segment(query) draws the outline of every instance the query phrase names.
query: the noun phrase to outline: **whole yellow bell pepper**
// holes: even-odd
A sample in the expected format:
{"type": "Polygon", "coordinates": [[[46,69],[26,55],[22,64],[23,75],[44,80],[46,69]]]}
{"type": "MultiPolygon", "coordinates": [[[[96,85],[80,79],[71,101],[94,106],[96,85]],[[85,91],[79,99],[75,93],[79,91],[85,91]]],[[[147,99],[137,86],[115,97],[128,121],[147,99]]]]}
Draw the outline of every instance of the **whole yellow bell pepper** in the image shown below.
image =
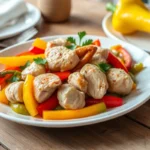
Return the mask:
{"type": "Polygon", "coordinates": [[[69,119],[82,118],[98,114],[103,112],[106,111],[106,106],[103,102],[101,103],[90,106],[80,109],[76,110],[59,110],[55,111],[57,110],[53,111],[53,110],[48,111],[44,111],[43,114],[43,118],[46,120],[62,120],[69,119]]]}
{"type": "Polygon", "coordinates": [[[40,57],[40,58],[44,58],[45,57],[44,54],[39,54],[41,55],[34,55],[20,56],[5,57],[0,57],[0,64],[2,64],[10,67],[19,66],[24,66],[28,60],[29,61],[32,62],[33,60],[34,59],[40,57]]]}
{"type": "Polygon", "coordinates": [[[34,97],[33,84],[34,77],[31,75],[27,75],[23,88],[23,99],[25,106],[27,110],[31,116],[36,116],[38,113],[37,108],[38,104],[34,97]]]}
{"type": "Polygon", "coordinates": [[[5,94],[5,88],[3,88],[0,92],[0,103],[2,103],[8,105],[9,102],[5,94]]]}
{"type": "Polygon", "coordinates": [[[111,3],[107,4],[106,8],[111,11],[113,12],[112,23],[114,29],[119,32],[123,34],[132,34],[133,32],[140,31],[149,32],[150,34],[150,13],[148,9],[147,9],[142,1],[143,0],[119,0],[119,1],[116,7],[112,4],[111,3]]]}

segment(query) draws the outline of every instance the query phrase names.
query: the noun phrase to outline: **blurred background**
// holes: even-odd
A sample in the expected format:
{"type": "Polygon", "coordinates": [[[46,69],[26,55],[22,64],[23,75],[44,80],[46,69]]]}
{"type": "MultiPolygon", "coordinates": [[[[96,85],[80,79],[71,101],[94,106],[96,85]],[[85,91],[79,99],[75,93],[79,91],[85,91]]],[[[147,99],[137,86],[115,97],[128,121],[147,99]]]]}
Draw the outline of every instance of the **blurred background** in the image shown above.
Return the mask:
{"type": "MultiPolygon", "coordinates": [[[[24,42],[36,36],[47,36],[56,34],[60,34],[75,33],[76,30],[88,30],[89,33],[99,35],[105,35],[102,29],[102,21],[104,17],[107,13],[105,6],[107,2],[112,2],[116,4],[118,0],[85,0],[81,1],[77,0],[38,0],[0,0],[0,19],[1,17],[0,26],[0,49],[3,49],[17,43],[24,42]],[[66,30],[61,31],[60,32],[61,28],[66,28],[66,30]],[[91,30],[89,29],[94,28],[91,30]]],[[[150,0],[143,0],[143,2],[148,3],[150,0]]]]}

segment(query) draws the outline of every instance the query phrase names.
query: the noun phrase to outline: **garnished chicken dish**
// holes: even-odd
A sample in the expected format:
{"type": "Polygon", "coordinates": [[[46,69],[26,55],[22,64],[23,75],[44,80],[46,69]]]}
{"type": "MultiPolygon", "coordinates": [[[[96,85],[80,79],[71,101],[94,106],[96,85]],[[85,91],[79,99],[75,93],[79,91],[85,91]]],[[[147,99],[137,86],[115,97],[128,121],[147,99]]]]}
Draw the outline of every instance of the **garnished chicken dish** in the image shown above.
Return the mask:
{"type": "Polygon", "coordinates": [[[10,106],[14,112],[23,115],[29,115],[33,117],[41,117],[46,120],[61,120],[81,118],[92,116],[104,112],[108,109],[120,106],[125,103],[123,97],[129,94],[136,89],[136,84],[135,75],[144,68],[142,63],[135,63],[127,50],[122,45],[116,45],[109,48],[102,48],[102,44],[99,39],[91,40],[93,39],[83,40],[87,33],[84,31],[78,33],[78,39],[74,39],[72,36],[65,39],[57,39],[50,41],[45,41],[39,38],[34,40],[32,46],[29,50],[15,56],[5,57],[0,57],[0,64],[4,65],[5,69],[0,71],[0,102],[10,106]]]}

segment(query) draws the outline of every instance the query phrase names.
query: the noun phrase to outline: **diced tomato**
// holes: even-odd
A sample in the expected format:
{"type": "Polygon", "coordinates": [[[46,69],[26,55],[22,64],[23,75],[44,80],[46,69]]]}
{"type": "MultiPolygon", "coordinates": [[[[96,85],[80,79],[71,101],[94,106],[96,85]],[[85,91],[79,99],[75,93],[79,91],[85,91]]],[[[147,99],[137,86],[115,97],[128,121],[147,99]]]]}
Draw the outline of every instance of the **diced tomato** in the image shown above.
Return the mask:
{"type": "Polygon", "coordinates": [[[99,39],[98,39],[94,41],[93,42],[92,44],[97,46],[101,46],[101,43],[99,39]]]}
{"type": "Polygon", "coordinates": [[[127,69],[130,70],[132,65],[132,58],[130,54],[129,54],[127,50],[120,45],[116,45],[116,46],[111,47],[111,49],[115,49],[117,51],[122,54],[124,61],[124,63],[127,69]]]}
{"type": "Polygon", "coordinates": [[[128,73],[128,70],[127,69],[121,61],[114,55],[110,52],[108,54],[108,58],[107,59],[108,63],[109,63],[115,67],[115,68],[119,68],[124,70],[124,71],[128,73]]]}
{"type": "Polygon", "coordinates": [[[86,100],[86,106],[88,106],[102,102],[104,102],[107,108],[111,108],[116,107],[123,105],[123,99],[119,97],[108,95],[104,96],[102,99],[91,99],[93,98],[86,100]]]}
{"type": "Polygon", "coordinates": [[[49,99],[44,102],[40,104],[39,105],[37,108],[39,114],[42,116],[44,110],[52,110],[56,108],[59,104],[58,100],[56,95],[54,95],[49,98],[49,99]]]}
{"type": "Polygon", "coordinates": [[[45,51],[44,50],[37,47],[31,47],[29,50],[29,52],[36,54],[44,54],[45,51]]]}
{"type": "Polygon", "coordinates": [[[67,80],[69,76],[71,73],[68,71],[64,72],[55,72],[54,74],[58,76],[59,76],[59,77],[62,81],[67,80]]]}

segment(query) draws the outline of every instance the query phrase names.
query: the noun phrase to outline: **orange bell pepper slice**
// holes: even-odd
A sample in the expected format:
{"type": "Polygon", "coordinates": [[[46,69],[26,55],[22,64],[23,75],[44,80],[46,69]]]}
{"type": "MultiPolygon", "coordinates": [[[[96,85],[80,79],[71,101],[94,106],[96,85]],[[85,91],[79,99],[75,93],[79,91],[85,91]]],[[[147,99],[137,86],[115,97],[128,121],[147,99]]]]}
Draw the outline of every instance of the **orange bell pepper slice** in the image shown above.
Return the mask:
{"type": "Polygon", "coordinates": [[[51,111],[53,110],[49,111],[44,111],[43,114],[43,118],[46,120],[62,120],[71,119],[82,118],[92,116],[103,112],[106,111],[106,105],[102,102],[103,103],[96,104],[91,106],[76,110],[63,110],[51,111]]]}
{"type": "Polygon", "coordinates": [[[34,77],[31,75],[27,75],[23,88],[23,99],[25,106],[28,111],[30,115],[34,117],[35,116],[38,114],[37,108],[38,104],[34,97],[33,84],[34,77]]]}
{"type": "Polygon", "coordinates": [[[35,47],[45,50],[47,46],[47,42],[39,38],[36,38],[33,43],[32,46],[35,47]]]}
{"type": "Polygon", "coordinates": [[[39,54],[41,55],[34,55],[20,56],[5,57],[0,57],[0,64],[2,64],[10,67],[19,66],[24,66],[28,60],[29,61],[32,62],[33,60],[34,59],[39,57],[44,58],[45,57],[44,54],[39,54]]]}

